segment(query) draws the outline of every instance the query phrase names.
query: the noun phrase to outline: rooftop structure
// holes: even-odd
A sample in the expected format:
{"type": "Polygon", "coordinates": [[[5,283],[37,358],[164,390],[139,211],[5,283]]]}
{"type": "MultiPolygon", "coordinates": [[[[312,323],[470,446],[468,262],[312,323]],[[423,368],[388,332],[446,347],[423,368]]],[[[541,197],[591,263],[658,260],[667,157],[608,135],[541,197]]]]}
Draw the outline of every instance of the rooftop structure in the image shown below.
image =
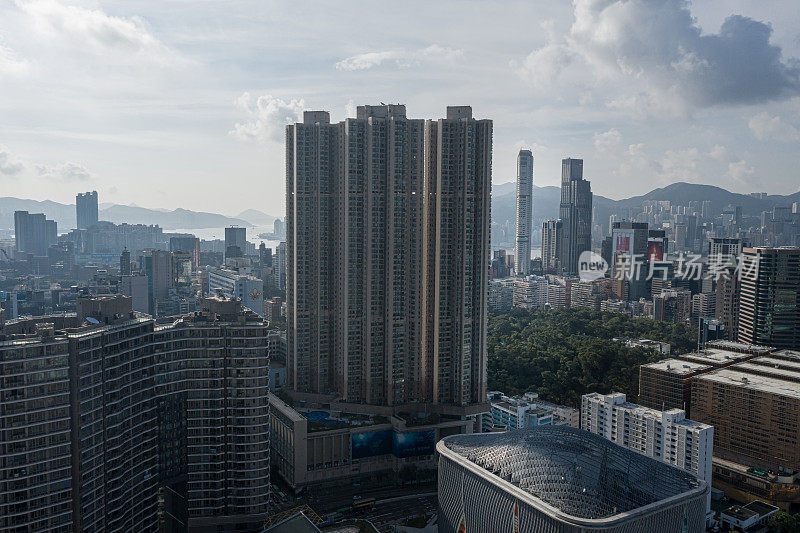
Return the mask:
{"type": "Polygon", "coordinates": [[[726,350],[706,345],[706,347],[703,351],[684,354],[677,356],[681,359],[711,366],[717,368],[726,367],[738,362],[745,361],[759,355],[767,355],[769,351],[755,349],[747,352],[726,350]]]}
{"type": "Polygon", "coordinates": [[[446,533],[455,532],[460,527],[477,531],[500,531],[503,525],[516,520],[521,533],[537,531],[571,532],[585,528],[594,531],[635,531],[657,523],[661,532],[700,531],[704,528],[705,502],[709,489],[708,484],[687,472],[619,446],[597,435],[564,426],[540,426],[511,432],[452,436],[442,440],[436,447],[440,454],[439,473],[439,528],[446,533]]]}

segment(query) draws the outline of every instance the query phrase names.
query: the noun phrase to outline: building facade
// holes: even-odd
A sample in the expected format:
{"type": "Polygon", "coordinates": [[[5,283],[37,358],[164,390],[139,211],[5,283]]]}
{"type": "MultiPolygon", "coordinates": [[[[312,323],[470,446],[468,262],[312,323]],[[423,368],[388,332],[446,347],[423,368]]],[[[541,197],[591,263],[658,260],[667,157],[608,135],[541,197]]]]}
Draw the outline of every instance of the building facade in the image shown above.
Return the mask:
{"type": "Polygon", "coordinates": [[[232,270],[214,267],[207,269],[209,282],[208,289],[209,294],[223,296],[231,298],[239,298],[243,306],[260,315],[264,314],[263,284],[262,280],[253,276],[244,275],[232,270]]]}
{"type": "Polygon", "coordinates": [[[744,248],[742,254],[738,312],[738,341],[753,344],[764,344],[780,348],[800,349],[800,248],[744,248]]]}
{"type": "Polygon", "coordinates": [[[589,181],[583,179],[583,160],[568,158],[562,160],[561,197],[559,215],[562,224],[561,267],[564,272],[571,274],[578,274],[578,261],[581,253],[591,249],[592,201],[592,194],[589,181]]]}
{"type": "Polygon", "coordinates": [[[162,326],[132,313],[130,299],[122,296],[105,296],[78,301],[78,317],[43,317],[10,327],[33,329],[33,333],[8,335],[0,341],[0,418],[0,454],[11,459],[0,465],[0,528],[4,531],[159,531],[165,521],[167,530],[173,530],[172,517],[177,517],[190,532],[216,524],[243,528],[260,526],[268,510],[270,493],[268,376],[270,335],[260,317],[242,310],[238,302],[208,298],[202,312],[162,326]]]}
{"type": "Polygon", "coordinates": [[[287,239],[286,248],[288,384],[295,391],[313,393],[337,393],[350,402],[378,405],[400,405],[415,401],[463,405],[481,402],[485,394],[486,306],[488,276],[492,122],[473,119],[469,107],[449,107],[445,120],[407,119],[403,105],[359,106],[356,117],[331,125],[327,111],[304,112],[304,121],[287,127],[287,239]]]}
{"type": "Polygon", "coordinates": [[[516,205],[515,263],[515,274],[524,276],[531,273],[531,240],[533,197],[533,175],[534,159],[530,150],[520,150],[517,160],[516,205]]]}

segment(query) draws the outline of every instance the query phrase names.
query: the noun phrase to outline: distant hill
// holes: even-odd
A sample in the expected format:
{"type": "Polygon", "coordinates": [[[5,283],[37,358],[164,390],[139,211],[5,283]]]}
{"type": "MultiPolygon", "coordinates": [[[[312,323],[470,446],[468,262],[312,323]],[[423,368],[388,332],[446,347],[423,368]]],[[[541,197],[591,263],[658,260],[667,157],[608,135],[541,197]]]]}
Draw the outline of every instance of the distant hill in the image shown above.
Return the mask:
{"type": "MultiPolygon", "coordinates": [[[[651,191],[646,194],[620,200],[614,200],[595,194],[593,198],[593,207],[605,231],[610,214],[623,214],[629,210],[637,211],[645,200],[666,201],[680,205],[686,205],[691,201],[710,200],[714,211],[719,212],[728,205],[741,205],[744,216],[760,216],[762,211],[769,211],[775,206],[788,206],[800,200],[800,192],[789,195],[771,195],[761,199],[744,194],[734,193],[716,186],[678,182],[651,191]]],[[[542,221],[551,218],[557,218],[560,199],[560,188],[553,186],[534,187],[533,212],[533,245],[537,247],[540,231],[542,221]]],[[[515,182],[510,182],[493,186],[492,199],[492,222],[502,225],[507,223],[514,224],[515,212],[515,182]]]]}
{"type": "MultiPolygon", "coordinates": [[[[250,227],[259,223],[247,219],[230,217],[214,213],[192,211],[180,208],[173,210],[151,209],[130,205],[120,205],[116,204],[99,210],[99,219],[116,223],[145,224],[157,224],[166,230],[185,229],[221,228],[232,225],[250,227]]],[[[3,197],[0,201],[0,229],[13,229],[13,212],[19,210],[26,210],[33,213],[43,213],[50,219],[56,220],[61,233],[76,227],[75,206],[51,201],[40,201],[3,197]]],[[[275,218],[261,213],[266,217],[275,218]]]]}
{"type": "MultiPolygon", "coordinates": [[[[651,191],[646,194],[620,200],[614,200],[594,194],[593,203],[598,219],[605,227],[611,214],[624,214],[628,210],[637,211],[645,200],[667,201],[685,206],[690,201],[710,200],[714,211],[720,212],[728,204],[741,205],[745,216],[759,216],[761,212],[770,210],[776,205],[787,206],[800,201],[800,192],[789,195],[770,195],[762,199],[743,194],[733,193],[717,186],[678,182],[651,191]]],[[[157,224],[166,230],[185,229],[221,228],[230,225],[237,225],[246,227],[271,225],[277,217],[252,209],[245,210],[236,217],[228,217],[220,214],[194,211],[179,208],[171,211],[163,209],[149,209],[134,205],[102,204],[99,214],[101,219],[117,223],[125,222],[132,223],[157,224]]],[[[40,201],[3,197],[0,200],[0,229],[13,229],[13,211],[20,210],[44,214],[58,222],[59,231],[66,231],[76,226],[75,206],[51,201],[40,201]]],[[[533,246],[539,246],[541,224],[544,220],[558,217],[560,197],[560,188],[555,186],[534,187],[533,212],[533,246]]],[[[492,222],[494,227],[513,226],[515,217],[515,181],[492,185],[492,222]]],[[[493,237],[495,245],[500,243],[493,237]]]]}
{"type": "Polygon", "coordinates": [[[119,224],[125,222],[132,224],[156,224],[165,229],[197,229],[221,227],[233,225],[252,227],[252,223],[243,219],[228,217],[220,214],[204,212],[198,212],[179,208],[172,211],[165,211],[132,206],[116,205],[99,212],[100,219],[105,220],[119,224]]]}
{"type": "Polygon", "coordinates": [[[264,213],[264,212],[254,209],[248,209],[236,215],[236,217],[247,221],[255,225],[272,225],[278,217],[264,213]]]}

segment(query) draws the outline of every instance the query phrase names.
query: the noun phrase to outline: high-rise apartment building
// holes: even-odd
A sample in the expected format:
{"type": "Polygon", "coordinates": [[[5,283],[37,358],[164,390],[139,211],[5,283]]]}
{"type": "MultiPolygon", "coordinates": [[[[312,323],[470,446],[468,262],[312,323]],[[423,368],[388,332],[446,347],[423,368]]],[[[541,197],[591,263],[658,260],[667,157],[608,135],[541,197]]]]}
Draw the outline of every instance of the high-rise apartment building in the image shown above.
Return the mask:
{"type": "Polygon", "coordinates": [[[229,258],[243,257],[247,251],[246,228],[242,227],[231,226],[225,228],[225,258],[229,258]]]}
{"type": "Polygon", "coordinates": [[[567,273],[574,274],[578,272],[578,261],[581,253],[591,249],[592,201],[592,194],[589,181],[583,179],[583,160],[568,158],[562,160],[561,198],[559,212],[559,216],[562,223],[561,268],[567,273]]]}
{"type": "Polygon", "coordinates": [[[83,531],[146,532],[188,530],[259,530],[267,513],[270,494],[268,372],[271,334],[259,316],[242,310],[237,301],[206,299],[203,311],[157,327],[152,319],[134,316],[129,298],[113,295],[78,300],[78,316],[52,316],[7,324],[0,337],[0,456],[0,531],[83,531]],[[180,530],[171,520],[182,521],[180,530]]]}
{"type": "Polygon", "coordinates": [[[560,273],[560,264],[561,252],[560,248],[562,240],[562,221],[551,219],[543,222],[542,233],[542,266],[546,273],[560,273]]]}
{"type": "Polygon", "coordinates": [[[96,191],[80,193],[76,196],[76,209],[77,229],[87,229],[97,224],[99,220],[98,209],[98,195],[96,191]]]}
{"type": "Polygon", "coordinates": [[[738,342],[773,346],[779,348],[800,348],[800,248],[793,247],[777,248],[758,248],[743,248],[740,269],[740,296],[738,302],[738,342]]]}
{"type": "Polygon", "coordinates": [[[436,120],[408,119],[403,105],[359,106],[356,117],[331,125],[327,111],[304,112],[304,121],[287,127],[287,215],[286,219],[287,373],[288,387],[301,392],[338,393],[348,402],[396,406],[418,401],[434,404],[467,405],[485,401],[486,300],[488,278],[492,121],[473,119],[470,107],[447,107],[447,118],[436,120]]]}
{"type": "Polygon", "coordinates": [[[533,200],[533,173],[534,159],[530,150],[520,150],[517,161],[516,202],[516,226],[515,249],[515,274],[524,276],[531,273],[530,265],[531,261],[531,235],[533,200]]]}
{"type": "Polygon", "coordinates": [[[47,256],[49,246],[57,243],[57,224],[55,221],[46,219],[45,214],[32,214],[26,211],[15,211],[14,215],[15,233],[15,249],[16,253],[27,253],[40,257],[47,256]]]}

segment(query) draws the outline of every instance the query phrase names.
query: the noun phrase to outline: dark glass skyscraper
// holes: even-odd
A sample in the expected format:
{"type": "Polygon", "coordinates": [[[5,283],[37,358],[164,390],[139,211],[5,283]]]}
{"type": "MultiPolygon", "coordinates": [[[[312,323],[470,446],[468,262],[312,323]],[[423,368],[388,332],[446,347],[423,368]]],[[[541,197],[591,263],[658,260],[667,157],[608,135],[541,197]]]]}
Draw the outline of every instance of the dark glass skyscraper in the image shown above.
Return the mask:
{"type": "Polygon", "coordinates": [[[99,219],[98,210],[98,195],[96,191],[80,193],[76,196],[76,207],[77,229],[87,229],[97,224],[99,219]]]}
{"type": "Polygon", "coordinates": [[[583,179],[583,160],[568,158],[562,160],[561,198],[559,213],[562,225],[561,266],[565,273],[574,274],[578,273],[578,260],[581,253],[587,250],[591,250],[592,194],[589,181],[583,179]]]}
{"type": "Polygon", "coordinates": [[[740,270],[738,309],[738,342],[772,346],[780,348],[800,349],[800,247],[770,248],[743,248],[740,270]]]}

